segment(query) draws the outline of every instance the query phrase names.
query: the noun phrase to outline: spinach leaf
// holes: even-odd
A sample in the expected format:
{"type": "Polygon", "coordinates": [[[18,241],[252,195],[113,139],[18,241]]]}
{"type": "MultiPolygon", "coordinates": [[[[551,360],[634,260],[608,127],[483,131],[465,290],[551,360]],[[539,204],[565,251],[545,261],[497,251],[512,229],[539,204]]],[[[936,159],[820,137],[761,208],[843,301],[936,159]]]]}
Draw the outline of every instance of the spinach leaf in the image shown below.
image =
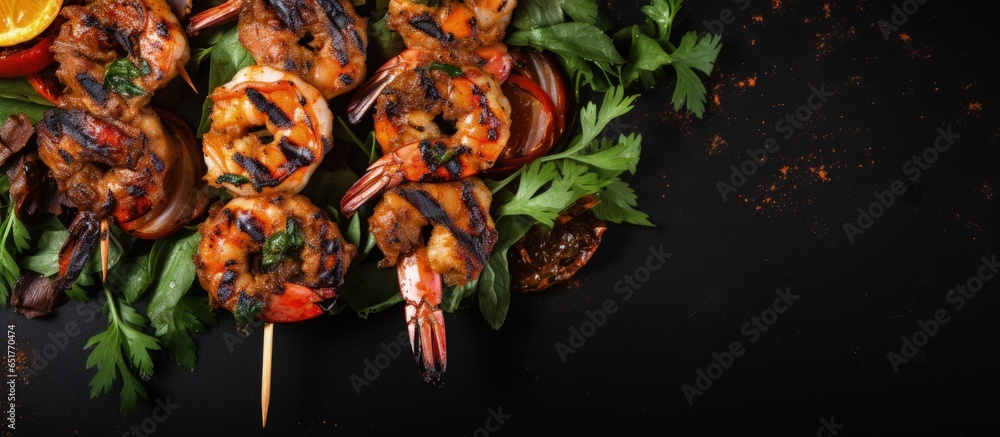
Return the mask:
{"type": "Polygon", "coordinates": [[[45,111],[55,106],[39,94],[24,77],[20,78],[0,78],[0,124],[17,113],[24,113],[33,124],[41,120],[45,111]]]}
{"type": "MultiPolygon", "coordinates": [[[[255,63],[252,54],[243,47],[239,40],[237,25],[228,30],[209,49],[210,64],[208,89],[210,94],[218,87],[228,82],[242,69],[255,63]]],[[[212,101],[210,97],[206,97],[203,107],[201,122],[196,136],[200,138],[210,129],[210,113],[212,106],[212,101]]]]}

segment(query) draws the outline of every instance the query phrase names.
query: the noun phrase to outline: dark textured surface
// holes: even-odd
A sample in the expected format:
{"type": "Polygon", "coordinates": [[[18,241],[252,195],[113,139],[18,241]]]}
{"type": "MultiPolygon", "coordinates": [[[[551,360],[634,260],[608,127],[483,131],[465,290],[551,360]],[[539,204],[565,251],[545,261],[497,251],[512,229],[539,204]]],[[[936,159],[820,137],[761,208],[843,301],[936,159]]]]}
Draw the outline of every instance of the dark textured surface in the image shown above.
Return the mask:
{"type": "MultiPolygon", "coordinates": [[[[671,86],[643,92],[637,112],[619,127],[644,133],[642,161],[632,183],[657,228],[611,225],[599,250],[573,286],[513,297],[507,323],[493,332],[474,306],[447,315],[449,366],[441,390],[422,383],[410,354],[395,341],[405,333],[401,306],[362,320],[350,314],[276,328],[272,398],[267,430],[260,430],[259,395],[261,329],[239,338],[228,314],[209,333],[198,336],[200,358],[192,374],[159,355],[149,395],[177,405],[162,423],[151,420],[157,402],[144,402],[126,416],[118,412],[117,392],[90,399],[84,342],[105,325],[94,306],[70,302],[47,319],[27,320],[5,307],[5,324],[16,324],[17,348],[29,354],[53,343],[59,351],[38,373],[17,380],[17,435],[121,435],[155,423],[155,435],[425,435],[473,435],[501,412],[506,418],[496,434],[529,435],[616,432],[690,435],[729,432],[813,435],[827,420],[843,425],[837,435],[976,435],[990,426],[996,409],[998,277],[959,309],[953,289],[977,274],[982,258],[995,256],[1000,215],[996,74],[986,62],[997,53],[989,31],[997,7],[929,0],[885,40],[876,22],[890,19],[899,1],[687,1],[676,31],[699,30],[729,8],[723,50],[711,80],[708,112],[703,120],[675,115],[668,106],[671,86]],[[724,203],[716,185],[747,159],[745,149],[758,149],[772,136],[781,148],[724,203]],[[842,227],[897,181],[905,191],[853,245],[842,227]],[[887,356],[942,310],[948,319],[915,357],[895,370],[887,356]],[[683,390],[736,342],[743,352],[690,406],[683,390]],[[932,147],[940,127],[962,136],[914,181],[910,159],[932,147]],[[812,87],[834,93],[789,137],[775,123],[808,102],[812,87]],[[799,298],[763,333],[746,324],[773,305],[776,289],[787,289],[799,298]],[[653,250],[673,255],[631,293],[624,287],[647,264],[653,250]],[[572,344],[571,333],[582,328],[591,335],[562,361],[556,343],[572,344]],[[584,324],[607,304],[616,309],[596,331],[584,324]]],[[[638,3],[613,2],[622,24],[639,22],[638,3]]]]}

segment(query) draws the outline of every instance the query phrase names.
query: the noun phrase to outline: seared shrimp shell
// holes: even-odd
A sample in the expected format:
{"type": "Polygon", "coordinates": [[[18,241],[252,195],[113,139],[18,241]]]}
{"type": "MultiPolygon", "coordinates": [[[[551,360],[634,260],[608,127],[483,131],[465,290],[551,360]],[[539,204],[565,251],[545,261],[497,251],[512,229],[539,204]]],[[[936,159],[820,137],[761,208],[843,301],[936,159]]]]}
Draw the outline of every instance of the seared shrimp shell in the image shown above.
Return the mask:
{"type": "Polygon", "coordinates": [[[180,73],[190,54],[187,38],[178,20],[164,0],[96,0],[85,6],[65,6],[60,14],[66,19],[51,49],[59,66],[55,75],[67,87],[60,101],[61,107],[83,109],[97,116],[129,121],[149,102],[153,93],[164,86],[180,73]],[[136,77],[126,76],[122,78],[129,85],[123,94],[121,88],[107,87],[108,67],[117,61],[119,68],[131,68],[136,77]]]}
{"type": "Polygon", "coordinates": [[[443,0],[432,2],[419,2],[411,0],[391,0],[389,4],[388,27],[400,34],[408,48],[420,48],[445,52],[471,52],[479,47],[502,42],[507,27],[517,4],[516,0],[443,0]]]}
{"type": "Polygon", "coordinates": [[[300,195],[276,193],[268,195],[236,197],[223,206],[214,208],[208,219],[199,226],[202,237],[195,262],[200,283],[209,294],[212,305],[224,307],[246,321],[258,315],[264,322],[290,322],[316,317],[325,311],[317,304],[336,296],[336,289],[342,285],[346,270],[357,253],[357,248],[343,238],[337,226],[325,212],[300,195]]]}
{"type": "Polygon", "coordinates": [[[442,281],[459,285],[478,279],[499,236],[489,213],[492,194],[481,180],[471,177],[454,182],[402,184],[387,191],[369,219],[370,228],[385,258],[379,263],[381,267],[396,266],[411,345],[418,367],[426,382],[438,385],[447,365],[447,346],[443,314],[440,308],[442,300],[442,281]]]}
{"type": "Polygon", "coordinates": [[[475,67],[457,67],[430,63],[399,73],[382,91],[375,104],[375,136],[385,155],[368,168],[368,172],[345,194],[340,207],[348,216],[354,213],[363,203],[404,180],[426,182],[451,181],[474,175],[492,167],[510,137],[510,105],[495,77],[475,67]]]}
{"type": "Polygon", "coordinates": [[[436,183],[405,183],[387,191],[376,207],[369,221],[370,228],[380,249],[385,257],[380,263],[381,267],[395,266],[401,257],[419,247],[427,246],[429,265],[434,272],[441,274],[446,283],[461,285],[478,278],[489,257],[498,235],[489,212],[492,197],[486,185],[479,178],[471,177],[459,181],[436,183]],[[424,230],[431,229],[429,238],[425,239],[424,230]]]}
{"type": "Polygon", "coordinates": [[[203,147],[208,170],[205,179],[211,185],[225,188],[238,195],[247,195],[276,192],[299,192],[332,146],[333,116],[325,100],[316,89],[295,75],[264,66],[251,65],[238,72],[232,81],[216,89],[210,96],[214,103],[211,114],[211,129],[203,136],[203,147]]]}
{"type": "Polygon", "coordinates": [[[358,15],[348,0],[245,0],[238,27],[241,42],[253,55],[258,64],[267,65],[297,74],[320,90],[326,100],[347,92],[362,84],[366,71],[367,20],[358,15]]]}
{"type": "Polygon", "coordinates": [[[39,156],[50,169],[62,192],[66,194],[80,210],[92,212],[104,219],[111,214],[118,223],[126,223],[145,215],[165,198],[164,181],[178,156],[156,114],[151,109],[141,109],[130,124],[99,118],[82,110],[54,109],[46,112],[42,121],[38,124],[39,138],[38,142],[39,156]]]}

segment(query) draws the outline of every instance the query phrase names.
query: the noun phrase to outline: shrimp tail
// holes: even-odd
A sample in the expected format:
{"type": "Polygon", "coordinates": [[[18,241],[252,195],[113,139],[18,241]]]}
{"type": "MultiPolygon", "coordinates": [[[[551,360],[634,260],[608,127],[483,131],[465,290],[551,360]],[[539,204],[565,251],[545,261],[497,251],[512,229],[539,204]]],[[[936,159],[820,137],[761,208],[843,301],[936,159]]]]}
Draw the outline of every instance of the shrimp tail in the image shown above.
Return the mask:
{"type": "Polygon", "coordinates": [[[357,124],[361,119],[374,105],[378,97],[387,86],[403,72],[418,65],[424,55],[424,51],[417,49],[408,49],[392,58],[376,70],[366,82],[359,88],[347,109],[349,121],[353,124],[357,124]]]}
{"type": "Polygon", "coordinates": [[[365,203],[388,189],[400,184],[404,178],[404,174],[400,171],[403,161],[395,154],[388,154],[373,163],[365,174],[346,192],[341,201],[341,212],[350,218],[365,203]]]}
{"type": "Polygon", "coordinates": [[[201,30],[230,22],[238,18],[241,9],[243,5],[243,0],[229,0],[224,3],[201,12],[191,17],[188,25],[185,30],[191,36],[197,35],[201,30]]]}
{"type": "Polygon", "coordinates": [[[443,313],[439,307],[442,299],[442,276],[430,269],[426,247],[421,247],[401,258],[397,265],[397,273],[401,291],[405,304],[405,312],[412,353],[425,382],[441,387],[441,376],[445,372],[447,360],[445,327],[443,313]]]}
{"type": "Polygon", "coordinates": [[[58,276],[55,287],[59,290],[68,290],[80,275],[87,263],[98,241],[101,224],[94,213],[80,211],[69,228],[69,235],[58,253],[58,276]]]}

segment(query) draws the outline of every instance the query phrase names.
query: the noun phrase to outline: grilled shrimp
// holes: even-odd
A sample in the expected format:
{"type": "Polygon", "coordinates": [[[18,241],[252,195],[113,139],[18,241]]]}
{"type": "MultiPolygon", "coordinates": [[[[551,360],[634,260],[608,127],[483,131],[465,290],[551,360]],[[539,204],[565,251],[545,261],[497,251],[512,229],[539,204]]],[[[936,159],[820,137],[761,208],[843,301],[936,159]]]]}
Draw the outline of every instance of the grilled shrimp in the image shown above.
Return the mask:
{"type": "Polygon", "coordinates": [[[315,88],[293,74],[263,66],[251,65],[238,72],[232,81],[216,89],[210,96],[214,103],[211,114],[211,129],[203,136],[203,148],[208,169],[205,179],[209,184],[227,189],[238,195],[278,192],[299,192],[332,146],[333,116],[325,100],[315,88]]]}
{"type": "MultiPolygon", "coordinates": [[[[68,287],[78,276],[90,255],[94,245],[100,236],[103,266],[106,276],[108,245],[108,227],[112,219],[126,230],[141,230],[168,194],[164,185],[178,158],[178,149],[164,130],[159,119],[151,109],[141,109],[130,123],[99,118],[81,109],[54,109],[46,112],[38,127],[38,151],[40,159],[48,166],[61,191],[72,201],[79,211],[66,241],[60,251],[59,287],[68,287]]],[[[199,207],[192,202],[191,210],[199,207]]]]}
{"type": "Polygon", "coordinates": [[[336,297],[336,289],[342,285],[346,270],[357,253],[356,247],[344,240],[337,226],[324,211],[314,205],[303,195],[276,193],[267,195],[236,197],[223,206],[214,207],[208,219],[198,227],[202,237],[195,263],[200,284],[209,293],[211,305],[229,310],[244,324],[257,317],[266,322],[293,322],[311,318],[324,314],[322,303],[336,297]]]}
{"type": "Polygon", "coordinates": [[[50,169],[59,186],[80,210],[89,211],[105,217],[110,214],[118,223],[127,223],[142,217],[165,197],[164,180],[178,157],[177,150],[171,145],[159,119],[151,109],[141,109],[131,123],[100,118],[79,109],[67,110],[55,109],[46,112],[42,121],[38,124],[39,138],[39,156],[50,169]]]}
{"type": "Polygon", "coordinates": [[[63,109],[84,109],[98,117],[128,121],[135,117],[149,102],[154,91],[163,87],[180,73],[185,75],[183,68],[190,54],[187,38],[178,20],[164,0],[96,0],[85,6],[65,6],[61,13],[66,20],[52,48],[58,67],[56,75],[66,88],[60,102],[63,109]]]}
{"type": "Polygon", "coordinates": [[[388,27],[398,32],[408,48],[422,48],[440,52],[473,52],[476,48],[502,42],[513,12],[517,4],[516,0],[443,0],[432,2],[420,2],[409,0],[391,0],[389,4],[388,27]]]}
{"type": "Polygon", "coordinates": [[[366,73],[367,19],[359,16],[349,0],[231,0],[192,17],[187,30],[191,33],[239,16],[238,27],[240,41],[254,57],[257,63],[297,74],[318,89],[326,99],[331,99],[355,88],[363,82],[366,73]]]}
{"type": "Polygon", "coordinates": [[[495,77],[475,67],[458,67],[433,63],[425,64],[402,72],[386,86],[376,100],[375,134],[384,156],[370,166],[367,173],[346,193],[341,203],[341,210],[349,216],[368,200],[404,180],[425,182],[452,181],[476,174],[493,166],[510,136],[510,105],[495,77]]]}
{"type": "Polygon", "coordinates": [[[446,345],[443,314],[439,308],[442,297],[442,280],[448,284],[463,285],[478,278],[489,257],[498,235],[489,212],[491,197],[490,191],[480,179],[472,177],[458,181],[438,183],[404,183],[387,191],[369,219],[369,226],[379,248],[386,257],[379,262],[381,267],[396,266],[400,288],[405,304],[405,312],[412,350],[425,381],[438,384],[446,366],[446,345]],[[431,229],[425,242],[425,232],[427,228],[431,229]]]}

